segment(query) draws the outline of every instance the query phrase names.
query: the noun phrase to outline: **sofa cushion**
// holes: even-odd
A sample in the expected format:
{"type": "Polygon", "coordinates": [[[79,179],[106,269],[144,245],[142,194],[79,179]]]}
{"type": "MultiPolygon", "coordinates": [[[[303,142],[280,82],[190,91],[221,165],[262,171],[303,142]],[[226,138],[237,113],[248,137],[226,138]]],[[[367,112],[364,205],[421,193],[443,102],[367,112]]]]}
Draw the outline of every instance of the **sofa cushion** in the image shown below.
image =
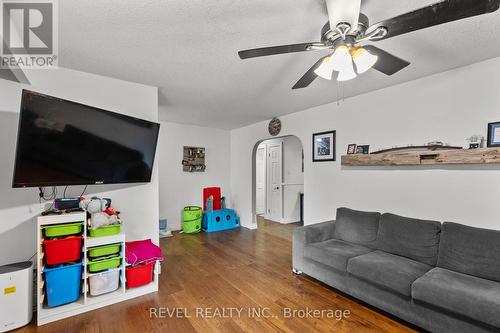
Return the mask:
{"type": "Polygon", "coordinates": [[[433,267],[428,265],[403,257],[380,251],[375,251],[370,253],[350,259],[347,266],[347,271],[354,276],[359,278],[403,295],[409,297],[411,296],[411,286],[414,281],[423,275],[433,267]]]}
{"type": "Polygon", "coordinates": [[[496,281],[500,281],[500,231],[490,230],[471,227],[454,223],[446,222],[443,225],[439,250],[438,263],[439,267],[479,277],[496,281]]]}
{"type": "Polygon", "coordinates": [[[334,234],[334,238],[350,242],[367,246],[373,245],[376,240],[379,225],[380,213],[374,212],[366,212],[353,210],[346,208],[337,208],[336,223],[334,234]]]}
{"type": "Polygon", "coordinates": [[[500,283],[460,273],[437,267],[428,272],[423,276],[414,282],[412,288],[412,295],[415,300],[424,302],[432,305],[500,328],[500,283]]]}
{"type": "Polygon", "coordinates": [[[372,250],[363,246],[346,242],[341,240],[332,239],[325,241],[311,244],[304,247],[304,257],[316,261],[334,268],[341,271],[346,271],[347,263],[348,259],[371,252],[372,250]]]}
{"type": "Polygon", "coordinates": [[[434,221],[409,218],[387,213],[381,216],[377,240],[377,249],[394,254],[412,259],[430,265],[435,266],[437,261],[438,248],[439,244],[439,237],[441,226],[440,222],[434,221]]]}

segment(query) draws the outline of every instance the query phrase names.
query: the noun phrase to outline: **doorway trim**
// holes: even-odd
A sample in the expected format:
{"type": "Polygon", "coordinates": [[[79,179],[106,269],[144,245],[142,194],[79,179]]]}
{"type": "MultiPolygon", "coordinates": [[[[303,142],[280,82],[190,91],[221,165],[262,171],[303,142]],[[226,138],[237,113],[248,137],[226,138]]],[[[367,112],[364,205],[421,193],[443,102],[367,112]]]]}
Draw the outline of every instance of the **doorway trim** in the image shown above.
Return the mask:
{"type": "MultiPolygon", "coordinates": [[[[260,144],[265,141],[270,141],[278,139],[283,139],[289,137],[293,137],[297,139],[300,143],[302,147],[302,173],[304,177],[302,185],[305,190],[305,170],[307,166],[304,160],[304,150],[305,148],[303,142],[298,135],[289,134],[291,135],[285,135],[278,137],[274,137],[262,139],[257,141],[254,146],[252,152],[252,172],[251,201],[252,199],[251,214],[252,228],[257,227],[256,201],[256,158],[257,150],[260,144]]],[[[300,185],[301,184],[290,183],[286,183],[282,181],[281,185],[282,197],[282,203],[283,201],[284,194],[283,192],[284,186],[300,185]]],[[[275,222],[288,223],[287,221],[282,221],[281,220],[275,222]]],[[[282,209],[283,211],[283,204],[282,209]]]]}
{"type": "Polygon", "coordinates": [[[256,161],[255,165],[256,169],[256,182],[255,186],[256,204],[255,211],[256,215],[265,215],[267,211],[267,157],[267,144],[260,147],[260,143],[257,148],[255,157],[256,161]],[[263,151],[262,152],[261,168],[261,174],[258,173],[257,168],[257,164],[259,161],[259,150],[263,151]]]}

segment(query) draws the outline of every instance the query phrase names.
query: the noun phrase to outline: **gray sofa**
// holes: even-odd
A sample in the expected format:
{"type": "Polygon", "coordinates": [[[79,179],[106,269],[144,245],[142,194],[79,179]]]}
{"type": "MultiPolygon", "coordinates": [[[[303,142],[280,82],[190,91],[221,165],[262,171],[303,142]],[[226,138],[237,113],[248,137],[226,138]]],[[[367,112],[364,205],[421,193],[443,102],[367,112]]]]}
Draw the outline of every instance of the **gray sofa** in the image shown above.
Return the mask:
{"type": "Polygon", "coordinates": [[[453,223],[414,219],[386,213],[364,212],[339,207],[336,220],[298,228],[293,233],[293,269],[296,274],[304,273],[345,293],[426,330],[434,332],[500,332],[500,231],[475,228],[453,223]]]}

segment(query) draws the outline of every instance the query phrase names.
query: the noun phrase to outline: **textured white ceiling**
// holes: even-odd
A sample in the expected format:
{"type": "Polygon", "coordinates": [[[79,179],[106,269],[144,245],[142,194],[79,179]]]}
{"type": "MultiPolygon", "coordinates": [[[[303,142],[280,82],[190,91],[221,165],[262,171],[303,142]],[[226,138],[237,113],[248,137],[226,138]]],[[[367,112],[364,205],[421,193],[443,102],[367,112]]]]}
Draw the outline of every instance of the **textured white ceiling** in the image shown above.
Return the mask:
{"type": "MultiPolygon", "coordinates": [[[[326,6],[323,0],[134,0],[60,0],[60,66],[159,87],[160,119],[220,128],[234,128],[338,100],[337,83],[318,79],[309,88],[291,91],[291,87],[313,63],[323,55],[325,51],[308,52],[240,60],[236,51],[250,48],[319,40],[319,31],[327,20],[326,6]]],[[[411,66],[390,78],[373,70],[343,85],[345,98],[487,59],[500,56],[500,11],[493,13],[423,30],[376,43],[376,45],[411,62],[411,66]]],[[[362,9],[372,23],[436,2],[427,0],[363,0],[362,9]]]]}

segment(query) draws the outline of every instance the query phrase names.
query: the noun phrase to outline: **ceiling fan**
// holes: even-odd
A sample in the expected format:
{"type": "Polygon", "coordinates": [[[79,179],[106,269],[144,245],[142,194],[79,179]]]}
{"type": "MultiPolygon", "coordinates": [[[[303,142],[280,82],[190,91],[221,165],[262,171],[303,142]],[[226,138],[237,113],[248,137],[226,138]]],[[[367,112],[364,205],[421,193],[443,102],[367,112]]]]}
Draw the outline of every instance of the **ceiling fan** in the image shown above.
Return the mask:
{"type": "Polygon", "coordinates": [[[354,78],[372,68],[387,75],[392,75],[407,67],[410,63],[375,46],[364,44],[368,42],[375,42],[429,27],[438,25],[470,17],[493,12],[500,8],[500,0],[445,0],[390,19],[385,20],[370,26],[368,17],[360,12],[361,6],[361,0],[326,0],[329,21],[321,29],[321,41],[296,44],[250,49],[237,52],[240,58],[245,59],[287,53],[331,49],[332,53],[319,59],[297,82],[291,89],[305,88],[310,85],[318,76],[328,80],[346,81],[354,78]]]}

